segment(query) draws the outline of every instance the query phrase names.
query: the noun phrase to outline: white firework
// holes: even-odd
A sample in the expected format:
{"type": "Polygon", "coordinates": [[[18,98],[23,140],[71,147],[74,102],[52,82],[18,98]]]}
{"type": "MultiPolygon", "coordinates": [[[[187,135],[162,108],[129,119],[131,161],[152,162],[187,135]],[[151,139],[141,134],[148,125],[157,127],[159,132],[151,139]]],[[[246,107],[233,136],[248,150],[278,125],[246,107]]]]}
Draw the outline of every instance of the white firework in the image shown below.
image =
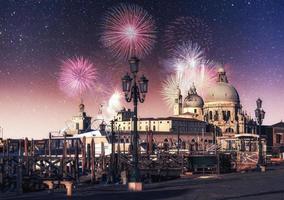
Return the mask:
{"type": "Polygon", "coordinates": [[[175,104],[175,100],[178,96],[179,94],[179,90],[181,91],[181,95],[185,95],[187,90],[186,86],[183,83],[181,79],[179,79],[179,77],[174,75],[170,75],[162,84],[162,88],[163,88],[161,93],[163,98],[168,106],[170,107],[168,108],[173,108],[174,104],[175,104]]]}
{"type": "Polygon", "coordinates": [[[178,95],[177,93],[179,88],[184,99],[187,96],[190,86],[194,84],[199,92],[200,95],[203,96],[208,88],[212,85],[216,77],[215,66],[217,64],[212,61],[210,61],[205,58],[203,50],[196,44],[189,42],[188,43],[184,43],[176,48],[169,63],[172,70],[173,74],[167,78],[163,85],[162,95],[165,101],[170,108],[172,108],[178,95]]]}

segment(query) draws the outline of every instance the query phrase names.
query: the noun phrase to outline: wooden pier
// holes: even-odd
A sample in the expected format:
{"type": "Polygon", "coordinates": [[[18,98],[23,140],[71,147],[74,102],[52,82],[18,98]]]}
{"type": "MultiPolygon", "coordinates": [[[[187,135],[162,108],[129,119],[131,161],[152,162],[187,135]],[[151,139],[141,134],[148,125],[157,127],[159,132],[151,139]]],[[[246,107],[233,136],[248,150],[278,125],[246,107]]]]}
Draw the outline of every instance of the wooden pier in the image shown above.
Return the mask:
{"type": "MultiPolygon", "coordinates": [[[[96,153],[95,143],[93,138],[90,144],[86,144],[86,138],[76,138],[68,137],[54,138],[50,135],[48,139],[38,140],[18,139],[9,139],[4,141],[2,148],[0,148],[0,188],[2,192],[16,192],[20,194],[26,191],[34,191],[46,188],[52,190],[56,188],[64,186],[69,192],[73,190],[68,188],[72,188],[84,183],[88,183],[92,184],[99,183],[119,183],[126,184],[132,167],[132,156],[130,152],[116,152],[110,155],[105,155],[104,145],[102,144],[100,154],[96,153]]],[[[172,153],[165,151],[154,152],[148,151],[139,154],[139,167],[141,170],[141,177],[144,182],[150,182],[179,177],[183,173],[189,170],[190,153],[186,152],[172,153]]]]}

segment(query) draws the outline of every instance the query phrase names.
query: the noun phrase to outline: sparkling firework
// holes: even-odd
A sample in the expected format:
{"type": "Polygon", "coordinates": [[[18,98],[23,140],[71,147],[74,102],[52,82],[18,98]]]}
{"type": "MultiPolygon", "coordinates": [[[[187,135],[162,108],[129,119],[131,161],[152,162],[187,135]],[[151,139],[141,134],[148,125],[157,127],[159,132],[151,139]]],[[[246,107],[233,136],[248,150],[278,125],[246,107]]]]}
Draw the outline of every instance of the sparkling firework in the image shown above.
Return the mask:
{"type": "Polygon", "coordinates": [[[184,42],[184,43],[178,46],[177,47],[173,52],[172,58],[170,62],[172,66],[170,66],[175,68],[176,74],[180,77],[185,76],[187,72],[188,73],[191,73],[203,63],[204,57],[204,53],[203,51],[198,45],[191,42],[184,42]]]}
{"type": "Polygon", "coordinates": [[[208,88],[213,84],[216,77],[216,64],[213,62],[205,59],[203,51],[196,45],[189,42],[181,45],[176,48],[173,54],[173,56],[169,63],[174,75],[169,76],[167,80],[163,84],[162,96],[170,108],[172,108],[174,104],[174,100],[177,96],[177,88],[179,88],[184,99],[185,98],[191,85],[194,84],[197,88],[199,95],[203,96],[208,88]]]}
{"type": "Polygon", "coordinates": [[[96,70],[92,62],[82,57],[77,57],[73,58],[70,58],[62,62],[62,63],[59,74],[59,83],[60,89],[62,89],[67,95],[72,96],[80,96],[82,99],[82,96],[86,91],[91,89],[94,88],[97,75],[96,70]]]}
{"type": "Polygon", "coordinates": [[[103,45],[107,48],[113,53],[115,57],[126,59],[132,56],[136,56],[141,57],[149,53],[152,48],[155,41],[155,26],[153,18],[142,8],[136,5],[120,4],[119,6],[112,9],[106,14],[103,26],[103,32],[101,38],[103,45]]]}
{"type": "Polygon", "coordinates": [[[191,41],[194,43],[196,43],[206,50],[210,49],[211,48],[213,43],[212,32],[209,27],[205,22],[198,18],[194,17],[179,17],[168,25],[165,30],[164,37],[165,46],[170,52],[175,49],[176,45],[180,45],[185,41],[191,41]]]}
{"type": "Polygon", "coordinates": [[[181,90],[181,94],[183,95],[186,94],[186,90],[184,90],[184,87],[181,87],[181,80],[179,80],[177,76],[173,75],[170,75],[162,84],[162,93],[161,91],[164,100],[170,108],[173,108],[175,101],[175,100],[177,96],[179,91],[177,90],[179,89],[181,90]]]}

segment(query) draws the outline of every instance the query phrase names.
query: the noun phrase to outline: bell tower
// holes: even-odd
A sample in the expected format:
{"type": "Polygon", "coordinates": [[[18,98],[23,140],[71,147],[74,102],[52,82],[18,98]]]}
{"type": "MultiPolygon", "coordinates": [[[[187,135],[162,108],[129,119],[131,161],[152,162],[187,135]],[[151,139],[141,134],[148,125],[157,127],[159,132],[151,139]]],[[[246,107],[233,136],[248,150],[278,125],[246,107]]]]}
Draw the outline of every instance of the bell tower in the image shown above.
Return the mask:
{"type": "Polygon", "coordinates": [[[182,98],[181,91],[178,85],[177,90],[177,91],[174,101],[175,101],[174,104],[174,115],[178,115],[182,114],[182,98]]]}
{"type": "Polygon", "coordinates": [[[90,131],[91,129],[91,120],[92,118],[88,116],[87,115],[85,111],[85,106],[82,102],[79,106],[79,113],[75,116],[72,117],[72,120],[75,126],[72,131],[73,134],[78,134],[90,131]]]}

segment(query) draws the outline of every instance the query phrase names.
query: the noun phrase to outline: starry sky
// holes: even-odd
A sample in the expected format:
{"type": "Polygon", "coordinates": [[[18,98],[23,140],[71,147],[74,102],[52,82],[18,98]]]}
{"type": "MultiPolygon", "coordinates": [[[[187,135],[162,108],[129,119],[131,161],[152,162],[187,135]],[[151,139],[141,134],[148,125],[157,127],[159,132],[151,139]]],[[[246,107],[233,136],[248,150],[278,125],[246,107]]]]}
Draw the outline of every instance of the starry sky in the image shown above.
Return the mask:
{"type": "MultiPolygon", "coordinates": [[[[139,116],[166,116],[172,113],[161,98],[161,83],[165,78],[163,61],[167,56],[163,47],[164,30],[168,23],[179,17],[195,17],[204,21],[211,28],[213,44],[207,53],[208,57],[226,64],[226,69],[229,74],[229,80],[238,90],[244,110],[252,114],[256,106],[254,101],[259,97],[263,99],[263,106],[266,113],[265,124],[274,124],[284,118],[284,66],[284,2],[280,0],[261,1],[241,0],[234,1],[226,0],[179,0],[173,1],[155,0],[151,1],[141,0],[124,1],[116,0],[72,1],[55,0],[43,1],[16,1],[2,0],[0,10],[0,111],[0,125],[4,131],[4,137],[22,138],[27,137],[39,138],[47,137],[49,131],[56,131],[66,126],[66,121],[78,112],[79,99],[67,97],[58,87],[58,73],[61,60],[74,56],[86,56],[96,65],[111,91],[120,90],[120,78],[128,69],[128,64],[115,61],[112,57],[102,46],[100,39],[102,21],[106,10],[121,3],[135,3],[148,11],[155,20],[157,28],[157,42],[151,53],[142,60],[141,70],[150,80],[150,89],[145,103],[139,107],[139,116]]],[[[84,99],[88,114],[95,116],[98,112],[99,105],[108,99],[108,95],[91,92],[84,99]]]]}

